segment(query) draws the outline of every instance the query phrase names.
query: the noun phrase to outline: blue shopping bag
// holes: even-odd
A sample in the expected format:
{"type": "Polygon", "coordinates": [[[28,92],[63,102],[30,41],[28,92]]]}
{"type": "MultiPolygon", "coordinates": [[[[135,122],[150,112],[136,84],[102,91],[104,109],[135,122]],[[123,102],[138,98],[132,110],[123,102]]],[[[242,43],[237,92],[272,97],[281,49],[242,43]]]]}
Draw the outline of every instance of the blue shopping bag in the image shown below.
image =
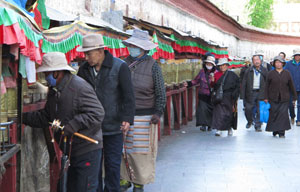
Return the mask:
{"type": "Polygon", "coordinates": [[[269,114],[270,104],[268,103],[263,102],[265,101],[260,101],[259,106],[260,104],[260,122],[262,122],[267,123],[269,118],[269,114]]]}

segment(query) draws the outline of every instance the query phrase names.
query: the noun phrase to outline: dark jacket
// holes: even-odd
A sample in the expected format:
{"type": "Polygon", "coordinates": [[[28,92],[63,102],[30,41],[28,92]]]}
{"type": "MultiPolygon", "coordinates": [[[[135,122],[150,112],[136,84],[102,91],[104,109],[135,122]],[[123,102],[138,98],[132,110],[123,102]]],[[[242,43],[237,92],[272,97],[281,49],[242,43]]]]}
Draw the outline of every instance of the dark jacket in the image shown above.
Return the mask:
{"type": "Polygon", "coordinates": [[[290,100],[290,93],[294,94],[293,95],[293,100],[297,100],[297,94],[290,74],[288,71],[284,70],[280,73],[275,70],[273,70],[268,73],[265,88],[265,99],[275,102],[286,102],[290,100]]]}
{"type": "Polygon", "coordinates": [[[292,77],[293,81],[294,84],[297,92],[300,92],[300,63],[297,64],[295,60],[290,60],[292,61],[287,62],[285,66],[285,69],[289,71],[292,77]]]}
{"type": "MultiPolygon", "coordinates": [[[[23,123],[32,127],[49,128],[49,122],[53,122],[54,118],[61,121],[63,125],[71,126],[74,132],[78,132],[99,141],[98,145],[91,143],[75,136],[73,138],[71,156],[77,156],[102,147],[102,135],[101,124],[104,117],[104,110],[101,104],[98,100],[94,91],[88,83],[78,76],[67,73],[60,84],[61,88],[57,90],[53,88],[50,88],[48,94],[46,104],[44,109],[38,111],[26,113],[23,114],[23,123]]],[[[55,134],[55,139],[59,144],[61,135],[59,130],[55,134]]]]}
{"type": "Polygon", "coordinates": [[[86,62],[81,66],[78,72],[78,76],[79,76],[86,80],[95,90],[98,98],[102,104],[104,108],[105,112],[105,116],[102,125],[103,135],[112,135],[121,133],[120,128],[122,122],[124,121],[133,124],[135,108],[135,102],[131,77],[130,71],[126,63],[122,60],[114,57],[107,51],[105,51],[105,58],[103,62],[100,70],[96,77],[93,71],[94,69],[86,62]]]}
{"type": "MultiPolygon", "coordinates": [[[[245,72],[243,80],[242,79],[241,93],[240,97],[248,102],[250,102],[252,101],[253,91],[253,84],[254,74],[254,70],[253,66],[249,68],[245,71],[245,72]]],[[[267,74],[268,72],[266,68],[262,67],[261,66],[259,71],[260,75],[260,82],[259,99],[262,100],[264,99],[265,81],[266,83],[267,74]]]]}
{"type": "MultiPolygon", "coordinates": [[[[239,88],[240,84],[239,82],[239,78],[235,73],[231,71],[227,71],[226,73],[228,73],[225,80],[223,88],[223,92],[224,96],[230,96],[232,100],[236,101],[238,99],[239,95],[239,88]]],[[[224,78],[224,73],[216,83],[214,86],[214,89],[217,90],[221,85],[224,78]]]]}

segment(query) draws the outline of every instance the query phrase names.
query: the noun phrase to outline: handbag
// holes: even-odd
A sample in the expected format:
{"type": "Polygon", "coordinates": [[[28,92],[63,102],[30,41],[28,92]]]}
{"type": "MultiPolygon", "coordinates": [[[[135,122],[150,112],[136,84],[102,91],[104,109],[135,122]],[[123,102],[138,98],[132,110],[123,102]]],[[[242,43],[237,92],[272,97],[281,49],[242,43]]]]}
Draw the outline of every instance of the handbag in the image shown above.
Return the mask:
{"type": "Polygon", "coordinates": [[[214,89],[212,92],[211,99],[212,99],[212,103],[215,105],[220,103],[222,101],[223,97],[223,88],[225,80],[227,76],[227,72],[228,73],[227,71],[224,75],[224,77],[221,84],[218,89],[214,89]]]}

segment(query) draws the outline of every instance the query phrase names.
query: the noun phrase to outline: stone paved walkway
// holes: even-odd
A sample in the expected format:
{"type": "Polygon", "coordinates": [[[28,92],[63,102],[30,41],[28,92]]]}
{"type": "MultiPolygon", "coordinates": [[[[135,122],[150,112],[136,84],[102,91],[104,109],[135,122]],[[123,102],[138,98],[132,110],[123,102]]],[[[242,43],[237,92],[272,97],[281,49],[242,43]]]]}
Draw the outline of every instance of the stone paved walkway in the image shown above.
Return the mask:
{"type": "MultiPolygon", "coordinates": [[[[292,130],[288,131],[284,140],[277,137],[273,137],[271,133],[263,132],[255,132],[253,127],[247,130],[245,127],[246,121],[244,117],[242,109],[239,109],[239,125],[237,130],[232,137],[228,137],[225,131],[222,137],[214,137],[214,131],[210,132],[201,132],[194,126],[195,122],[191,122],[180,130],[173,132],[171,136],[164,136],[159,144],[159,152],[157,162],[156,175],[156,179],[155,183],[145,186],[145,192],[261,192],[293,192],[300,191],[300,127],[292,126],[292,130]]],[[[239,106],[242,106],[240,101],[239,106]]]]}

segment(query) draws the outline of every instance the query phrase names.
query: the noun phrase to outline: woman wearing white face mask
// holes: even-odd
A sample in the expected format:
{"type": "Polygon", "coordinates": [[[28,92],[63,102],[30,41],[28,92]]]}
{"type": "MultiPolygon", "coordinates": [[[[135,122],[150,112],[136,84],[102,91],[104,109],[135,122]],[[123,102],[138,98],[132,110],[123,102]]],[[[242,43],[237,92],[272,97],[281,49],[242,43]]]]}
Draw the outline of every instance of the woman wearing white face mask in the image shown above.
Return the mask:
{"type": "Polygon", "coordinates": [[[166,101],[166,96],[163,76],[161,69],[157,63],[152,57],[148,55],[149,51],[157,46],[149,39],[149,33],[135,28],[131,37],[123,42],[128,48],[130,55],[124,61],[129,65],[135,96],[135,114],[134,125],[131,126],[125,140],[125,146],[127,150],[126,158],[122,159],[121,170],[121,179],[120,183],[121,187],[121,192],[125,192],[133,185],[133,192],[144,192],[143,186],[154,181],[155,175],[155,165],[157,153],[157,143],[158,125],[161,116],[164,112],[166,101]],[[133,172],[133,178],[129,170],[131,165],[133,172]]]}
{"type": "Polygon", "coordinates": [[[211,130],[212,117],[212,113],[213,107],[211,103],[211,83],[214,82],[214,75],[216,71],[215,64],[215,58],[212,56],[207,56],[206,60],[204,62],[203,69],[201,69],[197,76],[196,75],[195,79],[190,82],[189,81],[189,86],[200,84],[198,98],[198,106],[196,112],[196,126],[200,126],[200,130],[202,131],[211,130]]]}

